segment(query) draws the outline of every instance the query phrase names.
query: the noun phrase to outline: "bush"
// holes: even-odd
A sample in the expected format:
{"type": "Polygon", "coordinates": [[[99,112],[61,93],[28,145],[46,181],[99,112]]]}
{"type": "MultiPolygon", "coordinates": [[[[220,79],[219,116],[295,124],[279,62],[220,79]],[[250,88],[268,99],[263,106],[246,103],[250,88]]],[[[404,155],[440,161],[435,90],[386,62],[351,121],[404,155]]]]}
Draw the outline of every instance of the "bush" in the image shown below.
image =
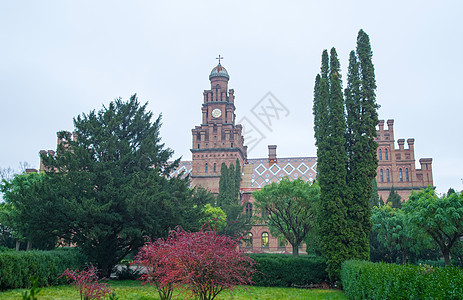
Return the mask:
{"type": "Polygon", "coordinates": [[[463,270],[457,268],[451,267],[442,268],[425,265],[420,266],[408,265],[401,265],[350,260],[343,263],[341,270],[341,280],[346,296],[350,299],[460,299],[463,294],[463,270]]]}
{"type": "Polygon", "coordinates": [[[294,257],[290,255],[276,254],[250,254],[248,255],[256,261],[255,268],[257,272],[254,274],[253,279],[256,285],[261,286],[286,287],[297,286],[302,286],[306,287],[311,285],[329,281],[327,272],[326,271],[326,261],[322,258],[318,257],[304,256],[294,257]]]}
{"type": "Polygon", "coordinates": [[[77,268],[84,264],[84,256],[79,253],[77,249],[59,249],[61,250],[43,251],[14,251],[0,252],[0,290],[29,287],[31,277],[38,277],[38,286],[57,283],[57,277],[61,275],[66,268],[77,268]]]}

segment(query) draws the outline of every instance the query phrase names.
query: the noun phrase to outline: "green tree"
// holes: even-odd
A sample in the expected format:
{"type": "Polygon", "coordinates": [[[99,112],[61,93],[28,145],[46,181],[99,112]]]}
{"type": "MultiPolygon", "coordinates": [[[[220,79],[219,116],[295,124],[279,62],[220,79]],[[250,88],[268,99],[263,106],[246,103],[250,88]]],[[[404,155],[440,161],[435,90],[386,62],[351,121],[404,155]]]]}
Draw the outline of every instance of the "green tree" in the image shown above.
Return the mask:
{"type": "Polygon", "coordinates": [[[0,188],[4,194],[5,203],[2,204],[2,209],[0,213],[0,222],[12,231],[12,235],[17,239],[21,241],[28,241],[30,246],[42,249],[52,249],[57,245],[58,241],[56,232],[51,225],[53,220],[65,222],[61,213],[60,202],[53,200],[53,194],[47,184],[50,179],[45,173],[15,174],[11,180],[3,180],[0,188]]]}
{"type": "Polygon", "coordinates": [[[378,207],[382,205],[380,201],[379,195],[378,192],[377,183],[375,178],[373,178],[372,181],[372,192],[370,197],[369,204],[370,208],[372,209],[376,206],[378,207]]]}
{"type": "Polygon", "coordinates": [[[352,197],[348,209],[349,219],[353,233],[353,238],[350,242],[353,258],[367,260],[369,256],[369,235],[371,228],[371,217],[370,201],[373,187],[371,182],[376,176],[376,171],[378,164],[376,156],[377,144],[375,140],[378,117],[375,91],[376,85],[371,47],[368,35],[360,29],[357,39],[357,50],[350,53],[349,61],[347,87],[345,91],[345,98],[347,129],[346,143],[348,158],[348,186],[352,197]]]}
{"type": "Polygon", "coordinates": [[[349,242],[353,237],[347,221],[347,186],[346,182],[347,172],[347,166],[346,139],[345,135],[346,129],[340,69],[340,65],[337,56],[336,50],[332,47],[329,59],[327,50],[323,50],[321,74],[317,76],[314,94],[314,119],[316,120],[315,133],[317,148],[317,160],[318,180],[321,192],[320,197],[318,217],[320,240],[324,255],[327,260],[327,270],[332,280],[337,280],[342,262],[349,258],[349,242]]]}
{"type": "Polygon", "coordinates": [[[238,236],[250,230],[251,224],[249,217],[244,212],[244,207],[240,202],[240,194],[241,170],[238,158],[235,166],[232,162],[229,167],[223,162],[221,166],[221,174],[219,182],[219,193],[217,196],[217,206],[223,210],[227,216],[227,225],[221,233],[230,236],[238,236]]]}
{"type": "Polygon", "coordinates": [[[292,245],[293,251],[293,256],[298,256],[299,246],[309,232],[314,227],[315,211],[315,203],[319,201],[320,193],[319,187],[317,183],[312,184],[299,179],[292,181],[284,177],[279,183],[274,183],[267,185],[262,189],[253,193],[256,208],[261,212],[265,210],[268,211],[267,223],[272,234],[282,236],[292,245]]]}
{"type": "Polygon", "coordinates": [[[396,192],[393,186],[392,186],[388,197],[386,203],[390,203],[391,207],[400,209],[402,207],[402,203],[400,195],[396,192]]]}
{"type": "Polygon", "coordinates": [[[168,163],[173,153],[171,149],[165,147],[160,138],[161,116],[152,122],[152,113],[146,111],[146,104],[140,105],[135,94],[127,102],[117,99],[97,112],[93,110],[88,114],[82,114],[74,119],[75,133],[72,138],[70,133],[62,132],[58,135],[61,141],[54,157],[43,155],[42,158],[53,184],[49,185],[54,194],[53,201],[60,203],[63,220],[55,222],[54,227],[58,236],[70,240],[83,250],[86,255],[101,268],[104,276],[109,276],[112,267],[128,254],[144,244],[144,236],[159,237],[167,235],[168,229],[182,223],[184,210],[194,208],[187,179],[169,178],[169,174],[178,164],[178,160],[168,163]]]}
{"type": "Polygon", "coordinates": [[[429,187],[417,193],[413,192],[408,201],[403,204],[403,210],[407,215],[408,222],[412,226],[418,236],[424,234],[429,235],[438,246],[444,258],[446,267],[450,265],[450,252],[455,244],[463,234],[463,195],[460,193],[453,193],[447,196],[438,197],[432,188],[429,187]]]}

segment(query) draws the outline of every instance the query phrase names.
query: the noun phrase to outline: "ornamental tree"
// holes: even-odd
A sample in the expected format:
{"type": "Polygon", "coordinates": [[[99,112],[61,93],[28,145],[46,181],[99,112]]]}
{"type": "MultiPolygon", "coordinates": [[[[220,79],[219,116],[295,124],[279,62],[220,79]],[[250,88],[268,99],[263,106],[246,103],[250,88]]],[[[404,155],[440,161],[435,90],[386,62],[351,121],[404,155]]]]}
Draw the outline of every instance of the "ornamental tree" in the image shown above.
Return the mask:
{"type": "Polygon", "coordinates": [[[255,205],[260,212],[267,211],[268,215],[266,221],[273,235],[283,236],[292,245],[293,251],[293,256],[297,257],[299,253],[299,246],[309,232],[314,228],[315,216],[315,205],[319,200],[320,194],[320,190],[317,183],[304,182],[303,180],[299,179],[292,181],[284,177],[279,183],[273,183],[266,186],[262,189],[253,193],[253,196],[256,201],[255,205]]]}
{"type": "Polygon", "coordinates": [[[417,193],[413,192],[408,201],[403,204],[403,210],[407,215],[408,222],[414,229],[416,236],[425,234],[430,236],[439,247],[445,261],[446,266],[450,266],[450,252],[455,244],[463,234],[463,195],[460,193],[452,193],[438,198],[433,188],[429,187],[417,193]]]}
{"type": "Polygon", "coordinates": [[[253,267],[254,261],[243,253],[238,247],[240,238],[232,238],[220,235],[209,227],[203,226],[199,232],[189,232],[178,227],[169,233],[167,239],[158,239],[155,243],[147,242],[141,249],[133,263],[146,265],[148,272],[140,278],[147,283],[156,285],[162,299],[170,299],[174,287],[187,286],[190,292],[197,298],[210,300],[215,298],[219,293],[225,290],[231,290],[238,285],[252,284],[253,267]]]}
{"type": "Polygon", "coordinates": [[[105,299],[106,295],[114,294],[114,290],[106,283],[100,283],[98,280],[98,276],[95,268],[92,264],[91,266],[81,271],[75,270],[66,269],[63,273],[59,278],[64,277],[70,280],[72,285],[78,290],[80,294],[81,300],[98,299],[105,299]]]}

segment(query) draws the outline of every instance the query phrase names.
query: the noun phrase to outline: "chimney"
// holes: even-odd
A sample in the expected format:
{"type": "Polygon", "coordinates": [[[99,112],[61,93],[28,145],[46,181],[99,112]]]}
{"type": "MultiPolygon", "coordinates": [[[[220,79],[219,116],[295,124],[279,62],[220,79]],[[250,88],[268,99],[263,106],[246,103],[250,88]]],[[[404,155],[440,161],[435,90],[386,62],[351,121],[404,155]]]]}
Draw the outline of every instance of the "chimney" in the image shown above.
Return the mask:
{"type": "Polygon", "coordinates": [[[405,139],[400,139],[398,140],[397,141],[399,146],[399,150],[404,150],[404,147],[405,139]]]}
{"type": "Polygon", "coordinates": [[[273,164],[277,163],[276,151],[277,145],[268,145],[268,157],[269,165],[273,165],[273,164]]]}

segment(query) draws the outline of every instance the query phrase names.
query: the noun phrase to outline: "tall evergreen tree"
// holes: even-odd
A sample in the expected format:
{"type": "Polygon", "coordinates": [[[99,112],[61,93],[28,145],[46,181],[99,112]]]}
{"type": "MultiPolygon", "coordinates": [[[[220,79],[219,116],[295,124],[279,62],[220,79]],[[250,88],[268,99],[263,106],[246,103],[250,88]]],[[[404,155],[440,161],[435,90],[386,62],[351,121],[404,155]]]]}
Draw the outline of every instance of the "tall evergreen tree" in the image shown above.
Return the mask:
{"type": "Polygon", "coordinates": [[[372,191],[369,204],[371,209],[372,209],[376,206],[378,207],[382,205],[382,204],[380,201],[380,200],[377,187],[377,183],[375,178],[373,178],[372,181],[372,191]]]}
{"type": "Polygon", "coordinates": [[[345,136],[346,126],[344,115],[344,111],[340,67],[335,48],[331,48],[329,59],[327,50],[323,50],[321,75],[317,77],[320,83],[315,86],[314,96],[317,98],[314,107],[314,115],[317,122],[315,132],[317,147],[317,158],[318,178],[321,192],[318,212],[319,231],[323,252],[327,260],[327,269],[332,280],[338,280],[341,263],[348,258],[348,242],[351,236],[347,221],[346,193],[347,157],[345,146],[346,142],[345,136]]]}
{"type": "Polygon", "coordinates": [[[348,73],[348,83],[345,92],[345,97],[347,128],[346,134],[348,159],[348,186],[352,196],[348,209],[350,226],[354,232],[354,239],[349,243],[353,258],[367,260],[369,256],[369,234],[371,230],[371,216],[370,201],[372,190],[372,180],[376,177],[377,161],[376,155],[377,145],[375,140],[378,121],[376,98],[375,92],[376,84],[372,59],[372,53],[368,35],[360,29],[357,39],[357,50],[350,53],[348,73]]]}
{"type": "Polygon", "coordinates": [[[388,204],[389,202],[393,209],[394,208],[400,209],[402,206],[401,198],[399,194],[395,191],[394,187],[392,185],[387,201],[388,204]]]}

